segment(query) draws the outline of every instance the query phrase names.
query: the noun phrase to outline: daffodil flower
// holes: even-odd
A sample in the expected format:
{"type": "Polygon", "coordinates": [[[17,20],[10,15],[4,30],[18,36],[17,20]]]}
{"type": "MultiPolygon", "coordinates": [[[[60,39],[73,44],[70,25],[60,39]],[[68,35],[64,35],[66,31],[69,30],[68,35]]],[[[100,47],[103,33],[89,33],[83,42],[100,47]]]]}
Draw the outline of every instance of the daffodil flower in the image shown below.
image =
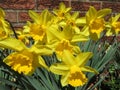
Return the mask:
{"type": "Polygon", "coordinates": [[[11,68],[21,74],[22,73],[26,75],[30,75],[33,74],[36,68],[39,67],[43,66],[47,68],[47,67],[42,57],[34,53],[29,51],[30,50],[23,50],[19,52],[16,52],[12,53],[5,58],[4,61],[7,65],[11,66],[11,68]]]}
{"type": "Polygon", "coordinates": [[[48,69],[48,68],[43,59],[41,56],[42,55],[47,55],[51,53],[49,49],[46,48],[45,50],[45,46],[43,49],[42,47],[38,49],[38,48],[34,46],[34,45],[29,48],[24,45],[20,40],[17,40],[13,38],[6,38],[8,39],[1,40],[0,43],[0,47],[10,49],[16,51],[12,53],[7,56],[3,61],[4,62],[8,65],[11,66],[12,69],[19,72],[20,73],[22,73],[26,75],[30,75],[33,74],[33,73],[37,67],[43,67],[47,69],[48,69]]]}
{"type": "Polygon", "coordinates": [[[10,26],[8,22],[4,19],[5,17],[5,13],[4,12],[0,7],[0,40],[5,38],[9,37],[10,30],[10,26]]]}
{"type": "Polygon", "coordinates": [[[67,50],[64,50],[62,57],[62,62],[58,63],[56,63],[50,66],[50,71],[56,74],[61,75],[61,82],[62,86],[65,86],[69,84],[74,87],[81,86],[82,86],[87,83],[88,80],[85,74],[83,73],[86,72],[92,72],[98,74],[98,72],[94,69],[88,66],[85,66],[85,65],[90,58],[92,57],[92,53],[90,52],[80,53],[76,56],[73,56],[73,54],[67,50]]]}
{"type": "Polygon", "coordinates": [[[75,33],[80,33],[80,29],[79,26],[83,26],[86,22],[84,17],[79,17],[79,12],[75,12],[71,15],[70,13],[66,14],[66,20],[65,21],[66,22],[66,25],[69,25],[69,27],[71,27],[74,30],[75,33]],[[79,17],[79,18],[78,18],[79,17]]]}
{"type": "Polygon", "coordinates": [[[103,17],[107,16],[106,15],[111,13],[111,9],[103,9],[98,11],[93,7],[91,6],[87,13],[86,14],[86,24],[83,29],[84,33],[85,34],[89,36],[94,40],[98,40],[100,37],[101,33],[101,31],[102,33],[105,28],[105,21],[103,17]]]}
{"type": "Polygon", "coordinates": [[[68,50],[73,53],[73,49],[74,45],[73,47],[68,40],[63,40],[65,39],[61,40],[61,42],[59,42],[55,49],[55,50],[58,55],[62,55],[62,54],[64,50],[68,50]]]}
{"type": "Polygon", "coordinates": [[[70,31],[78,34],[80,33],[80,27],[84,26],[86,24],[86,20],[85,17],[79,17],[79,12],[74,12],[72,15],[69,13],[66,14],[65,20],[63,20],[59,21],[58,26],[62,28],[66,27],[70,27],[72,31],[70,31]]]}
{"type": "Polygon", "coordinates": [[[29,16],[33,19],[33,23],[29,22],[26,23],[28,24],[24,26],[24,30],[23,31],[27,36],[31,36],[35,41],[44,41],[42,40],[47,39],[46,36],[47,38],[47,33],[48,29],[52,26],[51,24],[52,22],[51,17],[52,19],[52,15],[48,10],[44,10],[43,12],[39,14],[33,11],[29,11],[29,16]]]}
{"type": "Polygon", "coordinates": [[[106,26],[107,27],[107,31],[106,35],[108,36],[113,35],[113,34],[118,35],[120,31],[120,21],[117,20],[120,18],[120,14],[116,15],[115,17],[111,17],[109,21],[106,26]]]}
{"type": "Polygon", "coordinates": [[[70,12],[71,8],[69,6],[67,9],[64,3],[60,3],[59,6],[59,8],[58,9],[54,9],[53,12],[58,18],[60,20],[61,20],[65,19],[65,15],[70,12]]]}

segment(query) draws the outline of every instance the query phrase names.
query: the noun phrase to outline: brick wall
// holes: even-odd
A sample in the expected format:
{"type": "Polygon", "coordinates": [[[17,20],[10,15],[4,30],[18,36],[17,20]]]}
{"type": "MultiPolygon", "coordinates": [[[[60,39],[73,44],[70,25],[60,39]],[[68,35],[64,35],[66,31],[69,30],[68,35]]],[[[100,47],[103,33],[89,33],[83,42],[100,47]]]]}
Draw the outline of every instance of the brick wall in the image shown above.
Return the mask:
{"type": "Polygon", "coordinates": [[[51,10],[59,5],[60,2],[64,2],[67,6],[71,6],[73,9],[73,11],[80,11],[80,12],[83,16],[85,13],[91,5],[95,7],[95,8],[99,10],[99,9],[104,8],[111,8],[113,11],[112,15],[113,14],[115,14],[120,12],[120,0],[0,0],[0,7],[4,9],[6,13],[6,19],[10,21],[15,28],[18,28],[23,26],[27,20],[31,20],[30,19],[28,15],[28,10],[34,10],[38,12],[42,11],[42,10],[47,8],[47,9],[51,10]]]}

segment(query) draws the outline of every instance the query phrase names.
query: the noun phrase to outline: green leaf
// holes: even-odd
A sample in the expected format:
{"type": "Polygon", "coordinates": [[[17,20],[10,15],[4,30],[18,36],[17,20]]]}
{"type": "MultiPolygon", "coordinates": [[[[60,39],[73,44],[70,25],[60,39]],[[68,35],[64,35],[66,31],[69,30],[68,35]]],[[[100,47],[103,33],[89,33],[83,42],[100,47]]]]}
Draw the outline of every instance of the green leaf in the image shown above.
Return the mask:
{"type": "Polygon", "coordinates": [[[9,87],[4,85],[0,85],[0,90],[10,90],[10,88],[9,87]]]}
{"type": "Polygon", "coordinates": [[[23,88],[19,85],[18,85],[15,83],[6,79],[0,77],[0,80],[1,82],[7,84],[5,85],[10,85],[14,87],[23,88]]]}

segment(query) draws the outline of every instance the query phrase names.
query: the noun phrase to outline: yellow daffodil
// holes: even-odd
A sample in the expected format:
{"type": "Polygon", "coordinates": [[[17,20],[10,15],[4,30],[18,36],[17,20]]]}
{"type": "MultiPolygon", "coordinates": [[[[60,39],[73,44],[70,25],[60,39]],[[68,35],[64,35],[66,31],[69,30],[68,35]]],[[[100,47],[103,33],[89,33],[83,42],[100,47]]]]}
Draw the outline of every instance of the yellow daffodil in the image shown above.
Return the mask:
{"type": "Polygon", "coordinates": [[[0,8],[0,39],[3,39],[8,37],[9,35],[10,30],[10,26],[8,22],[3,18],[5,18],[5,14],[3,10],[0,8]]]}
{"type": "Polygon", "coordinates": [[[63,28],[63,30],[62,31],[58,29],[59,30],[56,30],[52,29],[48,32],[53,35],[53,38],[51,38],[56,40],[56,44],[54,48],[55,48],[55,52],[59,55],[57,56],[62,55],[63,50],[68,50],[74,54],[78,54],[80,52],[80,48],[75,44],[78,42],[83,41],[87,41],[88,39],[89,38],[85,36],[79,33],[80,34],[72,32],[72,30],[69,30],[72,28],[68,26],[68,27],[63,28]]]}
{"type": "Polygon", "coordinates": [[[40,62],[41,60],[44,64],[45,66],[44,59],[43,61],[42,57],[39,56],[34,54],[35,53],[28,51],[30,50],[24,50],[22,51],[13,53],[7,56],[4,60],[4,61],[7,65],[11,66],[12,69],[19,72],[21,74],[22,73],[26,75],[30,75],[34,73],[32,72],[34,72],[36,68],[41,66],[40,62]]]}
{"type": "Polygon", "coordinates": [[[64,39],[59,42],[58,43],[57,45],[56,43],[55,51],[57,55],[58,59],[59,57],[59,60],[62,55],[64,50],[68,50],[69,51],[73,54],[75,55],[80,53],[81,52],[79,47],[77,45],[73,45],[68,41],[70,40],[66,40],[64,39]]]}
{"type": "Polygon", "coordinates": [[[69,6],[67,9],[64,3],[60,3],[59,6],[59,8],[58,9],[54,9],[53,12],[58,18],[60,20],[65,19],[65,15],[70,12],[71,8],[69,6]]]}
{"type": "Polygon", "coordinates": [[[102,9],[98,11],[93,7],[91,6],[87,13],[86,14],[86,24],[83,30],[84,32],[84,34],[88,35],[94,40],[96,40],[100,38],[101,33],[101,31],[102,33],[105,28],[105,21],[103,17],[106,16],[106,15],[111,13],[111,9],[102,9]]]}
{"type": "Polygon", "coordinates": [[[49,32],[52,36],[53,34],[53,39],[55,39],[59,41],[63,40],[64,39],[68,40],[73,43],[83,41],[87,41],[89,38],[86,36],[80,33],[76,33],[72,32],[71,27],[67,26],[68,27],[64,27],[61,31],[58,27],[57,30],[53,29],[52,28],[49,32]]]}
{"type": "Polygon", "coordinates": [[[120,18],[120,14],[116,15],[115,17],[111,17],[110,20],[106,26],[108,27],[107,30],[108,30],[106,34],[108,36],[115,34],[118,35],[120,32],[120,21],[118,19],[120,18]]]}
{"type": "Polygon", "coordinates": [[[64,50],[68,50],[73,53],[73,49],[74,45],[73,47],[68,40],[63,40],[65,39],[61,40],[61,42],[59,42],[55,49],[55,50],[58,55],[62,55],[62,54],[64,50]]]}
{"type": "Polygon", "coordinates": [[[79,12],[74,12],[72,15],[68,13],[66,16],[66,24],[69,25],[69,27],[72,27],[72,29],[74,30],[75,33],[80,33],[80,29],[79,26],[83,26],[86,22],[84,17],[82,17],[81,18],[79,17],[79,12]],[[79,17],[79,18],[78,17],[79,17]]]}
{"type": "Polygon", "coordinates": [[[80,27],[86,24],[86,20],[85,17],[79,17],[79,12],[74,12],[72,15],[69,13],[66,14],[65,20],[62,20],[57,23],[59,27],[64,28],[64,27],[68,27],[72,29],[68,29],[73,31],[70,32],[77,33],[79,34],[80,32],[80,27]]]}
{"type": "Polygon", "coordinates": [[[6,48],[9,49],[14,50],[16,51],[10,54],[3,60],[7,65],[11,66],[12,69],[19,72],[20,73],[22,73],[26,75],[30,75],[34,72],[37,67],[41,67],[41,66],[47,69],[48,69],[48,68],[43,59],[41,56],[42,55],[47,55],[51,53],[50,50],[44,47],[42,49],[42,47],[38,49],[36,46],[33,46],[29,48],[24,45],[20,40],[17,40],[13,38],[6,38],[8,39],[1,40],[0,43],[0,47],[6,48]]]}
{"type": "Polygon", "coordinates": [[[57,63],[50,66],[51,73],[52,72],[56,74],[61,75],[61,82],[62,86],[65,86],[69,84],[74,87],[81,86],[82,86],[86,83],[87,83],[88,80],[84,73],[85,72],[93,72],[97,74],[99,73],[94,69],[88,66],[85,66],[85,65],[90,58],[92,57],[92,53],[90,52],[80,53],[76,56],[72,56],[74,55],[67,50],[64,50],[62,57],[62,61],[61,63],[57,63]]]}
{"type": "Polygon", "coordinates": [[[29,35],[33,37],[33,39],[38,41],[38,40],[42,41],[45,35],[45,30],[44,26],[42,26],[39,24],[34,23],[32,24],[33,23],[28,23],[28,27],[25,27],[25,28],[30,30],[29,33],[29,35]]]}
{"type": "Polygon", "coordinates": [[[51,17],[52,17],[50,12],[48,10],[44,10],[41,14],[36,13],[32,11],[29,11],[29,14],[32,19],[33,19],[33,23],[29,22],[28,22],[26,26],[24,26],[24,31],[23,31],[26,35],[30,36],[36,41],[41,41],[45,39],[46,39],[47,35],[45,34],[47,34],[47,30],[50,28],[52,21],[51,22],[51,17]]]}

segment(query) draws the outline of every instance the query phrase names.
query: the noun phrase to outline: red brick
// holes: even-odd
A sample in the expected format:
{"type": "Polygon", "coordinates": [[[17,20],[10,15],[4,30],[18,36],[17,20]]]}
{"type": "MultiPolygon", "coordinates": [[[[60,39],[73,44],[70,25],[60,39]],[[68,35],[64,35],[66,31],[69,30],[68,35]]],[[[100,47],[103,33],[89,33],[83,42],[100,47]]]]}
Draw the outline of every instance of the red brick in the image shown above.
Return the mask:
{"type": "Polygon", "coordinates": [[[90,6],[94,6],[98,11],[100,8],[100,2],[83,2],[77,1],[73,1],[72,0],[71,5],[74,11],[87,11],[88,10],[90,6]]]}
{"type": "Polygon", "coordinates": [[[66,3],[65,4],[67,7],[69,3],[68,4],[68,0],[37,0],[37,8],[38,10],[49,9],[57,8],[58,7],[60,2],[66,3]]]}
{"type": "Polygon", "coordinates": [[[6,19],[11,22],[17,22],[17,12],[6,12],[6,14],[5,19],[6,19]]]}
{"type": "Polygon", "coordinates": [[[25,22],[31,20],[28,14],[28,12],[19,12],[18,15],[18,22],[25,22]]]}
{"type": "Polygon", "coordinates": [[[102,4],[102,8],[108,8],[112,9],[112,12],[120,12],[120,2],[103,2],[102,4]]]}
{"type": "Polygon", "coordinates": [[[66,6],[67,7],[71,6],[69,5],[69,1],[65,0],[67,1],[61,1],[52,3],[51,8],[50,6],[51,9],[58,8],[60,3],[63,2],[66,6]]]}
{"type": "MultiPolygon", "coordinates": [[[[98,0],[98,1],[102,1],[113,2],[120,2],[120,0],[98,0]]],[[[91,1],[95,1],[97,0],[89,0],[91,1]]]]}
{"type": "Polygon", "coordinates": [[[7,9],[34,9],[35,7],[35,1],[33,0],[0,0],[0,7],[7,9]]]}

